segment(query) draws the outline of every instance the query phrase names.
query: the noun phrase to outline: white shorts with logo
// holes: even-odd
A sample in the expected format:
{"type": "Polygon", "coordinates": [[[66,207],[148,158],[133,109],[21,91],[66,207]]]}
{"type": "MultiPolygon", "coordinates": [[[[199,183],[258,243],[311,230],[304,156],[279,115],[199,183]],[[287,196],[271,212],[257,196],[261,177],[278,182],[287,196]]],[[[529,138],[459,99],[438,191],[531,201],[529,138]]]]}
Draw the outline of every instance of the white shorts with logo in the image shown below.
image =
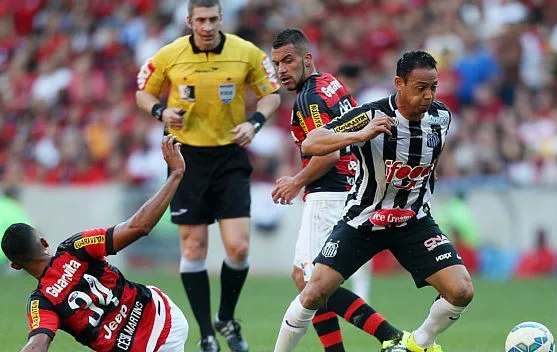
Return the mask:
{"type": "Polygon", "coordinates": [[[301,225],[296,243],[294,259],[294,265],[302,269],[305,282],[309,281],[314,266],[313,261],[322,248],[333,228],[341,217],[345,202],[348,192],[318,192],[311,193],[306,196],[301,225]]]}
{"type": "MultiPolygon", "coordinates": [[[[183,352],[185,348],[185,343],[187,339],[189,328],[188,323],[183,313],[168,296],[160,291],[169,304],[170,308],[171,326],[169,334],[164,344],[162,344],[156,352],[183,352]]],[[[146,351],[154,351],[157,342],[165,324],[166,318],[166,311],[163,299],[157,291],[153,290],[153,286],[148,286],[152,293],[153,300],[158,308],[157,311],[153,328],[146,351]]]]}

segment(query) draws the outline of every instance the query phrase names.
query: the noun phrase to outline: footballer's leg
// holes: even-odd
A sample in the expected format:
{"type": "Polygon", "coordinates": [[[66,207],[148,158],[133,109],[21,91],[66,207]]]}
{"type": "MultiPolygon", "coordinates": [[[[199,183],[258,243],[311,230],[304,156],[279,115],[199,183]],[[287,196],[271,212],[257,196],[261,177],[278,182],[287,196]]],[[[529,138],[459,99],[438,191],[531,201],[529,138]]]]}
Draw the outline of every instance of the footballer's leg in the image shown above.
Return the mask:
{"type": "Polygon", "coordinates": [[[200,329],[201,340],[199,344],[202,351],[214,352],[220,350],[212,324],[210,308],[210,293],[209,280],[206,266],[206,262],[208,239],[208,231],[206,223],[197,225],[179,225],[181,252],[180,270],[182,282],[189,301],[190,305],[200,329]]]}
{"type": "Polygon", "coordinates": [[[393,245],[390,249],[398,260],[411,274],[418,288],[430,285],[436,288],[440,295],[434,302],[427,317],[421,326],[411,334],[406,334],[403,338],[403,345],[412,352],[441,352],[441,348],[435,341],[436,337],[454,323],[472,300],[474,291],[470,276],[456,250],[450,241],[441,231],[433,219],[429,216],[415,222],[402,229],[392,230],[391,236],[393,245]]]}
{"type": "Polygon", "coordinates": [[[324,304],[326,300],[340,285],[344,280],[341,274],[329,266],[318,263],[314,269],[310,280],[301,293],[291,303],[284,316],[276,343],[274,352],[286,352],[293,351],[300,340],[307,330],[318,309],[324,304]]]}
{"type": "MultiPolygon", "coordinates": [[[[324,307],[320,307],[312,320],[312,323],[326,352],[343,352],[345,351],[338,318],[336,313],[331,311],[324,307]]],[[[306,285],[305,276],[309,281],[309,276],[304,275],[304,270],[296,266],[293,267],[292,277],[300,293],[306,285]]],[[[313,264],[307,264],[303,266],[309,265],[313,266],[313,264]]]]}
{"type": "Polygon", "coordinates": [[[221,272],[221,294],[219,310],[215,322],[215,328],[220,334],[226,338],[229,348],[234,352],[241,352],[248,351],[248,345],[241,334],[241,328],[238,322],[234,318],[234,312],[249,271],[248,255],[249,251],[249,233],[250,219],[244,216],[243,218],[221,219],[219,221],[221,236],[226,253],[226,257],[223,262],[221,272]]]}

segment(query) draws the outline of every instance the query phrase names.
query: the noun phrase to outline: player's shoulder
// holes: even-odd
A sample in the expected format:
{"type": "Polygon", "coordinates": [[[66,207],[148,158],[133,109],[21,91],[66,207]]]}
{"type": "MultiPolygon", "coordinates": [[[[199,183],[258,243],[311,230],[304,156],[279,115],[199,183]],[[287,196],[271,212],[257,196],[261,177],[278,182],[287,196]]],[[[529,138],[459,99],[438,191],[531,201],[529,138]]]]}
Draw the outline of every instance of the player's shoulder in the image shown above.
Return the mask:
{"type": "Polygon", "coordinates": [[[371,112],[379,111],[387,115],[392,117],[396,116],[396,112],[395,95],[391,95],[372,102],[364,103],[359,106],[367,111],[373,111],[371,112]]]}
{"type": "Polygon", "coordinates": [[[156,55],[158,59],[163,61],[170,62],[181,54],[186,52],[190,52],[191,45],[189,39],[190,36],[184,36],[178,38],[172,42],[169,43],[160,48],[156,55]]]}
{"type": "Polygon", "coordinates": [[[436,125],[449,125],[451,122],[452,114],[448,106],[443,103],[436,100],[432,102],[432,103],[428,111],[430,123],[436,125]]]}
{"type": "Polygon", "coordinates": [[[223,33],[225,37],[225,43],[224,45],[231,49],[236,50],[241,50],[254,51],[261,52],[261,51],[255,44],[234,34],[228,33],[223,33]]]}

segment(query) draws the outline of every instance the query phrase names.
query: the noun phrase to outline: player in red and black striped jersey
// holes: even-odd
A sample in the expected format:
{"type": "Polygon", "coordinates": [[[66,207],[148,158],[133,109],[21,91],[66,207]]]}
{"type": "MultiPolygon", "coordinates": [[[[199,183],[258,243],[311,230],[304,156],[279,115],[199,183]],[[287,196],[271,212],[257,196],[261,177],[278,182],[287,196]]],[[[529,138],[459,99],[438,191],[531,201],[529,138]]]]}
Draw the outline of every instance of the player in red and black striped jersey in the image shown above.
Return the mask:
{"type": "MultiPolygon", "coordinates": [[[[291,132],[299,148],[309,132],[328,123],[334,118],[348,111],[357,105],[355,100],[350,94],[342,83],[329,73],[320,73],[316,72],[308,77],[297,91],[298,95],[293,109],[291,121],[291,132]]],[[[305,186],[305,194],[316,192],[342,192],[349,191],[354,181],[356,159],[348,147],[340,151],[338,161],[323,175],[305,186]]],[[[311,157],[301,153],[302,167],[305,168],[310,163],[311,157]]]]}
{"type": "Polygon", "coordinates": [[[89,230],[77,234],[62,242],[53,256],[50,252],[47,241],[31,226],[21,223],[11,225],[6,231],[2,239],[2,250],[11,261],[13,268],[25,270],[39,281],[37,288],[30,295],[28,305],[29,341],[22,351],[46,351],[59,328],[75,337],[77,341],[97,351],[183,351],[188,331],[187,321],[178,307],[158,288],[128,281],[117,268],[107,263],[106,256],[113,255],[149,232],[159,220],[169,204],[184,174],[185,164],[180,152],[180,143],[175,143],[175,136],[169,135],[164,137],[162,145],[163,154],[171,172],[166,182],[157,193],[149,200],[128,220],[111,228],[89,230]]]}
{"type": "MultiPolygon", "coordinates": [[[[327,155],[310,157],[302,154],[303,169],[293,177],[281,177],[272,193],[274,203],[289,204],[305,186],[305,202],[301,225],[295,250],[293,276],[298,289],[302,291],[313,270],[313,261],[324,244],[333,227],[340,218],[345,201],[354,179],[357,160],[347,147],[340,151],[335,151],[327,155]]],[[[313,62],[309,43],[302,31],[295,29],[286,29],[279,33],[273,44],[272,57],[282,84],[287,89],[298,93],[291,120],[291,130],[296,143],[300,147],[309,132],[324,125],[356,106],[356,102],[342,83],[330,74],[317,72],[313,62]]],[[[381,342],[395,339],[403,333],[394,327],[362,299],[347,289],[340,288],[332,294],[325,306],[310,314],[302,307],[299,298],[293,301],[284,318],[274,352],[292,351],[311,320],[326,352],[342,352],[344,348],[337,315],[341,316],[351,323],[370,334],[378,338],[381,342]]]]}

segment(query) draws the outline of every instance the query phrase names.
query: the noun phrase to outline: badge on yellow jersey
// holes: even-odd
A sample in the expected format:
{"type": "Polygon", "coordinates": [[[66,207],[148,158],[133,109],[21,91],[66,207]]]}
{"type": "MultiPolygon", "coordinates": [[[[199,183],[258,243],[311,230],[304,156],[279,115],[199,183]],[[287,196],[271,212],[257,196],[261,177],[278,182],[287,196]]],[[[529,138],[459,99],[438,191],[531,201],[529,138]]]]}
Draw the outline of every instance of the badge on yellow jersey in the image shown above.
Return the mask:
{"type": "Polygon", "coordinates": [[[227,104],[231,102],[235,96],[236,90],[236,84],[232,83],[221,83],[223,84],[219,84],[218,93],[219,97],[222,102],[227,104]]]}

